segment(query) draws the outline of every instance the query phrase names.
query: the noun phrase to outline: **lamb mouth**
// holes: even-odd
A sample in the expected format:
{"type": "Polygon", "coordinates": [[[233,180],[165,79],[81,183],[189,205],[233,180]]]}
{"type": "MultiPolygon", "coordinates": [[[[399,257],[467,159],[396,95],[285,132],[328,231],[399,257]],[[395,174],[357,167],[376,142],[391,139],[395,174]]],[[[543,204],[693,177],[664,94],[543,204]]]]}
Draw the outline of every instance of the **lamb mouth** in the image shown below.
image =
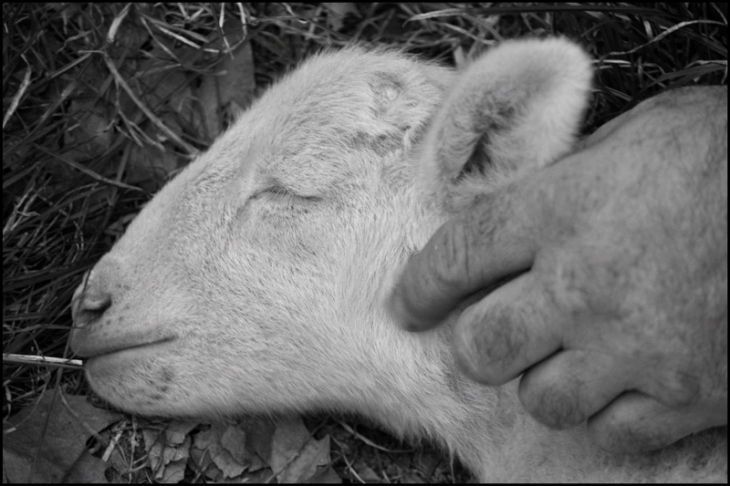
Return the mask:
{"type": "Polygon", "coordinates": [[[87,363],[92,360],[117,354],[129,351],[137,350],[143,348],[148,348],[165,345],[178,339],[174,336],[169,337],[163,338],[154,341],[128,345],[122,343],[118,346],[111,346],[89,354],[83,355],[83,362],[87,363]]]}

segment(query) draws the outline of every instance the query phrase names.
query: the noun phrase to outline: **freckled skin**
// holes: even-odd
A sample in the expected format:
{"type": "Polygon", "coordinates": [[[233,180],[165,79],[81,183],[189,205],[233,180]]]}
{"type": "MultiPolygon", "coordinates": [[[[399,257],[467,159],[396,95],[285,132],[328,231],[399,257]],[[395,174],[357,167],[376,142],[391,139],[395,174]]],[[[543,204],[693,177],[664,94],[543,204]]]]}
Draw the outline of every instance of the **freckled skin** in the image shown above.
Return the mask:
{"type": "Polygon", "coordinates": [[[633,452],[661,448],[693,432],[727,424],[727,88],[673,90],[650,100],[599,130],[573,155],[480,200],[439,229],[422,252],[411,259],[396,289],[393,308],[410,330],[433,326],[467,295],[513,271],[529,270],[463,311],[454,334],[454,349],[464,370],[476,380],[497,386],[523,374],[519,390],[521,402],[534,417],[552,428],[572,427],[587,420],[592,437],[606,449],[633,452]]]}

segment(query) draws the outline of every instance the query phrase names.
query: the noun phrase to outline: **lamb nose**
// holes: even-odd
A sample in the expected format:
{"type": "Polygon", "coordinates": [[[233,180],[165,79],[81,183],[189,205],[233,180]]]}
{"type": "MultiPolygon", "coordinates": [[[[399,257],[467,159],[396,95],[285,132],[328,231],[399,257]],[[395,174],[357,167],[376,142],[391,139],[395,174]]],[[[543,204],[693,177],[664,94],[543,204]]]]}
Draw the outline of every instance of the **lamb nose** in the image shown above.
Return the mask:
{"type": "Polygon", "coordinates": [[[92,324],[95,321],[111,306],[112,302],[111,294],[102,290],[90,283],[85,278],[85,282],[77,289],[73,298],[72,310],[72,314],[75,327],[85,327],[92,324]]]}

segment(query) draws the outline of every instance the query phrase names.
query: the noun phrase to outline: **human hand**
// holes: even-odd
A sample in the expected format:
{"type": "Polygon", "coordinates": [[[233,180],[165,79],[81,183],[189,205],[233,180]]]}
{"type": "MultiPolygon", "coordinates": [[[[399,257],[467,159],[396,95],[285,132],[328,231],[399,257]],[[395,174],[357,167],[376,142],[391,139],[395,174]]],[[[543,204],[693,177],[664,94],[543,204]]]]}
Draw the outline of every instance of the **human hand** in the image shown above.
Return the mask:
{"type": "Polygon", "coordinates": [[[690,433],[727,422],[727,88],[674,90],[647,101],[598,130],[577,153],[491,194],[482,196],[438,230],[422,251],[410,260],[391,298],[391,310],[407,329],[424,330],[438,324],[467,297],[509,276],[520,274],[463,310],[453,331],[453,348],[458,361],[469,376],[489,385],[500,385],[524,373],[519,386],[520,402],[537,420],[559,429],[588,421],[589,430],[600,445],[614,451],[635,452],[663,447],[690,433]]]}

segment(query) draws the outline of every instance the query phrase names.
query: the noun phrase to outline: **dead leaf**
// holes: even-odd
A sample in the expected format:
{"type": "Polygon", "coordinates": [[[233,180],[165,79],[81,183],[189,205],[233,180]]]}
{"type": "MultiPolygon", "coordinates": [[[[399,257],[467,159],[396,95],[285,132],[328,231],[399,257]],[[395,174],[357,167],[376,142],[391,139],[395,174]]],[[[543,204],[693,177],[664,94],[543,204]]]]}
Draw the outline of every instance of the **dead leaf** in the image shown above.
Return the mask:
{"type": "Polygon", "coordinates": [[[155,473],[154,478],[162,482],[178,482],[184,475],[184,467],[190,455],[191,437],[185,434],[197,425],[195,424],[172,422],[162,431],[144,430],[143,433],[151,467],[155,473]],[[178,471],[182,463],[182,472],[178,471]],[[180,476],[177,480],[171,479],[180,476]]]}
{"type": "Polygon", "coordinates": [[[194,422],[186,422],[172,421],[165,429],[165,436],[168,443],[176,445],[181,444],[185,441],[186,437],[194,428],[198,426],[198,423],[194,422]]]}
{"type": "Polygon", "coordinates": [[[164,469],[164,473],[161,478],[156,477],[154,478],[158,480],[163,483],[177,483],[183,480],[185,472],[187,462],[187,458],[173,461],[166,465],[164,469]]]}
{"type": "MultiPolygon", "coordinates": [[[[209,430],[198,433],[195,437],[192,456],[198,464],[204,457],[206,451],[213,464],[204,469],[206,476],[214,480],[219,480],[219,473],[225,478],[232,478],[240,475],[245,471],[248,466],[246,454],[241,455],[238,451],[235,451],[236,455],[232,454],[223,443],[223,438],[227,431],[231,426],[220,424],[214,424],[209,430]]],[[[229,437],[225,438],[228,445],[236,449],[231,442],[239,432],[229,432],[229,437]]],[[[242,437],[245,442],[245,432],[242,437]]]]}
{"type": "Polygon", "coordinates": [[[66,476],[92,482],[105,482],[102,459],[83,457],[86,453],[86,443],[92,432],[99,432],[121,418],[121,415],[93,407],[83,396],[64,396],[73,413],[62,404],[60,389],[49,389],[44,392],[35,404],[27,407],[17,414],[9,418],[3,425],[4,432],[3,443],[3,473],[8,482],[15,483],[35,482],[58,483],[66,476]]]}
{"type": "Polygon", "coordinates": [[[344,19],[348,13],[358,15],[359,13],[354,3],[346,2],[340,3],[323,3],[322,5],[328,10],[327,23],[330,28],[335,31],[339,31],[343,27],[344,19]]]}
{"type": "MultiPolygon", "coordinates": [[[[338,484],[342,483],[342,479],[337,474],[334,470],[331,465],[324,467],[320,466],[317,468],[318,472],[306,480],[306,483],[315,484],[338,484]]],[[[380,482],[380,478],[377,478],[376,482],[380,482]]]]}
{"type": "MultiPolygon", "coordinates": [[[[246,41],[229,53],[224,54],[216,67],[221,75],[210,75],[202,77],[200,85],[195,94],[199,100],[203,121],[207,130],[207,135],[211,141],[221,133],[227,124],[236,118],[251,104],[255,90],[254,63],[250,42],[246,41]]],[[[230,45],[235,45],[241,40],[243,34],[240,28],[240,24],[233,22],[228,22],[223,27],[224,35],[230,45]]],[[[222,48],[220,39],[216,39],[208,45],[215,48],[222,48]]]]}
{"type": "Polygon", "coordinates": [[[86,447],[77,460],[70,469],[61,482],[68,484],[89,483],[107,483],[105,472],[109,464],[92,455],[86,447]]]}
{"type": "Polygon", "coordinates": [[[283,419],[277,425],[272,444],[271,467],[277,475],[279,482],[284,483],[303,482],[317,473],[317,466],[329,465],[330,461],[329,435],[318,441],[314,439],[304,425],[300,417],[283,419]]]}
{"type": "Polygon", "coordinates": [[[232,457],[240,464],[247,464],[249,455],[246,450],[246,432],[238,425],[229,425],[223,433],[221,437],[221,445],[230,452],[232,457]]]}
{"type": "Polygon", "coordinates": [[[246,448],[252,453],[250,471],[256,471],[262,467],[266,467],[270,463],[273,437],[276,429],[276,423],[273,419],[266,417],[249,420],[246,424],[247,433],[246,448]]]}

